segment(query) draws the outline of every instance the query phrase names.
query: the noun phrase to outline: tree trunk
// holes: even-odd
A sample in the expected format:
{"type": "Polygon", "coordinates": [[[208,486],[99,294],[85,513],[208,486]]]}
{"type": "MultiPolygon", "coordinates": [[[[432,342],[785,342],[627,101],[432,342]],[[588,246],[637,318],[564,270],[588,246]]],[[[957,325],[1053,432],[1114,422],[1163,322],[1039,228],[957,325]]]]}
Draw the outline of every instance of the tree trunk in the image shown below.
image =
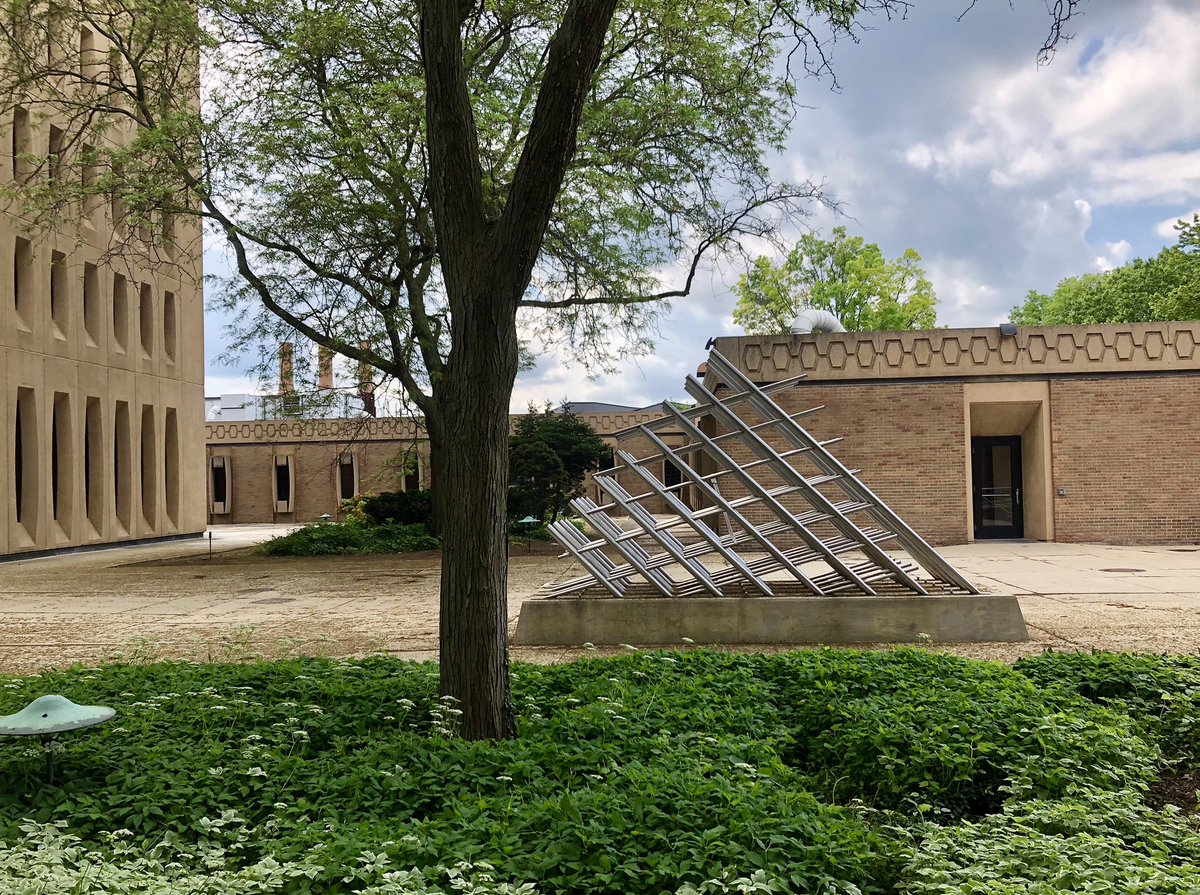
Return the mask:
{"type": "Polygon", "coordinates": [[[442,572],[440,598],[440,694],[453,697],[461,714],[461,735],[469,740],[514,738],[516,731],[510,696],[507,633],[507,516],[509,404],[517,367],[517,341],[515,331],[515,302],[481,300],[465,304],[472,309],[456,333],[453,360],[434,387],[439,419],[431,431],[431,452],[436,516],[442,539],[442,572]]]}

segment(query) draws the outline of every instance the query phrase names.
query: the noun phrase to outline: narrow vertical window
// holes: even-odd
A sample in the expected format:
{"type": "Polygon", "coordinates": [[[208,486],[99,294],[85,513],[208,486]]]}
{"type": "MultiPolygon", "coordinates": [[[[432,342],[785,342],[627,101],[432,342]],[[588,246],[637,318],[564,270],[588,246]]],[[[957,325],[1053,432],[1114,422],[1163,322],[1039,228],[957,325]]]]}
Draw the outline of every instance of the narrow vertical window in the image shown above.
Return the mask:
{"type": "Polygon", "coordinates": [[[404,491],[417,491],[421,489],[421,467],[419,455],[413,454],[409,460],[404,477],[404,491]]]}
{"type": "Polygon", "coordinates": [[[131,462],[132,458],[131,429],[129,406],[127,402],[117,401],[114,418],[113,467],[113,479],[116,517],[127,533],[131,526],[131,517],[132,495],[131,491],[132,477],[131,462]]]}
{"type": "Polygon", "coordinates": [[[173,526],[178,525],[179,513],[179,437],[177,411],[173,408],[168,408],[165,413],[164,440],[164,502],[168,522],[173,526]]]}
{"type": "Polygon", "coordinates": [[[69,328],[69,314],[70,306],[68,293],[69,289],[67,277],[68,271],[67,259],[64,253],[53,251],[51,255],[50,280],[50,307],[52,320],[60,334],[65,336],[69,328]]]}
{"type": "Polygon", "coordinates": [[[663,482],[666,487],[671,488],[682,484],[682,474],[678,467],[671,460],[663,460],[663,482]]]}
{"type": "Polygon", "coordinates": [[[102,411],[100,398],[90,396],[87,400],[84,424],[84,489],[85,515],[97,531],[101,531],[103,516],[103,497],[102,411]]]}
{"type": "Polygon", "coordinates": [[[34,320],[32,294],[34,290],[33,275],[33,253],[31,241],[17,236],[14,242],[13,275],[13,295],[14,307],[21,322],[27,326],[29,322],[34,320]]]}
{"type": "Polygon", "coordinates": [[[291,513],[293,498],[293,480],[292,457],[288,455],[275,455],[274,460],[275,513],[291,513]]]}
{"type": "Polygon", "coordinates": [[[53,182],[60,178],[64,163],[65,133],[63,129],[52,125],[49,130],[47,165],[47,176],[53,182]]]}
{"type": "Polygon", "coordinates": [[[341,455],[339,459],[339,499],[344,501],[353,499],[357,493],[357,469],[356,458],[353,453],[348,452],[341,455]]]}
{"type": "Polygon", "coordinates": [[[114,341],[118,351],[125,352],[127,347],[129,316],[128,311],[128,282],[122,274],[113,274],[112,317],[114,341]]]}
{"type": "Polygon", "coordinates": [[[40,482],[39,469],[40,450],[38,442],[36,396],[32,388],[18,388],[15,419],[13,478],[13,491],[15,499],[16,522],[23,526],[30,538],[37,539],[40,482]]]}
{"type": "Polygon", "coordinates": [[[11,136],[12,175],[15,181],[24,182],[28,179],[30,173],[29,160],[29,147],[31,136],[31,130],[29,112],[23,107],[19,106],[14,109],[11,136]]]}
{"type": "Polygon", "coordinates": [[[101,331],[101,299],[99,294],[100,288],[98,268],[93,263],[85,262],[83,266],[82,288],[84,333],[88,344],[94,347],[99,343],[101,331]]]}
{"type": "Polygon", "coordinates": [[[224,515],[231,512],[231,501],[230,458],[221,456],[211,457],[210,464],[211,492],[211,512],[215,515],[224,515]]]}
{"type": "Polygon", "coordinates": [[[82,203],[82,215],[84,223],[92,227],[96,225],[98,216],[102,205],[102,198],[96,191],[96,185],[101,173],[97,152],[94,146],[84,145],[81,152],[81,169],[80,173],[83,196],[82,203]]]}
{"type": "Polygon", "coordinates": [[[143,518],[151,529],[157,528],[158,518],[158,497],[157,480],[158,467],[154,409],[152,405],[143,405],[140,424],[140,484],[142,511],[143,518]]]}
{"type": "Polygon", "coordinates": [[[165,355],[168,362],[173,364],[176,360],[177,338],[177,310],[176,297],[173,292],[164,292],[163,299],[163,330],[165,355]]]}
{"type": "Polygon", "coordinates": [[[111,228],[113,232],[121,232],[124,228],[127,216],[125,206],[121,192],[121,188],[123,180],[122,171],[119,165],[113,164],[112,191],[110,197],[110,208],[111,228]]]}
{"type": "Polygon", "coordinates": [[[140,288],[139,307],[139,332],[140,342],[143,353],[147,358],[153,356],[154,340],[154,312],[151,286],[147,283],[143,283],[140,288]]]}
{"type": "Polygon", "coordinates": [[[176,239],[176,219],[175,215],[168,213],[164,213],[162,219],[162,234],[164,247],[167,253],[168,257],[174,258],[177,252],[176,239]]]}
{"type": "Polygon", "coordinates": [[[52,517],[69,537],[72,533],[74,518],[74,456],[70,396],[65,393],[55,393],[52,411],[51,454],[51,481],[52,517]]]}
{"type": "Polygon", "coordinates": [[[97,60],[95,34],[89,29],[83,26],[79,33],[78,63],[80,77],[85,81],[93,81],[97,74],[97,60]]]}

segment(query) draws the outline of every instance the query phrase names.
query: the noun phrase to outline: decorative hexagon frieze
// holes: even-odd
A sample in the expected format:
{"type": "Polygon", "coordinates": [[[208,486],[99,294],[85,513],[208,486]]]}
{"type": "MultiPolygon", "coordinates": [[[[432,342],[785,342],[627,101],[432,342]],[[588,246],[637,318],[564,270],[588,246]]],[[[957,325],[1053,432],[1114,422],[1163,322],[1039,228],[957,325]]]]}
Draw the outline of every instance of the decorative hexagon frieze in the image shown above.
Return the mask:
{"type": "Polygon", "coordinates": [[[776,370],[780,372],[786,371],[789,366],[790,356],[787,348],[787,344],[782,342],[777,344],[772,348],[771,355],[772,362],[776,370]]]}
{"type": "Polygon", "coordinates": [[[983,336],[975,336],[970,339],[969,352],[970,356],[973,363],[980,366],[986,364],[989,358],[991,351],[987,338],[983,336]]]}
{"type": "Polygon", "coordinates": [[[1196,345],[1194,337],[1190,330],[1179,330],[1175,335],[1172,345],[1176,356],[1181,360],[1189,360],[1194,356],[1196,345]]]}
{"type": "Polygon", "coordinates": [[[828,344],[826,351],[826,357],[829,364],[833,369],[841,370],[845,367],[847,359],[847,350],[844,344],[839,341],[833,341],[828,344]]]}
{"type": "Polygon", "coordinates": [[[1070,363],[1074,358],[1077,348],[1073,336],[1069,334],[1064,333],[1059,335],[1056,344],[1056,352],[1061,363],[1070,363]]]}
{"type": "Polygon", "coordinates": [[[802,369],[809,370],[814,369],[819,360],[820,354],[815,344],[810,341],[806,341],[801,344],[799,351],[799,360],[802,369]]]}
{"type": "Polygon", "coordinates": [[[999,343],[998,354],[1003,364],[1012,364],[1016,362],[1019,352],[1015,338],[1002,338],[999,343]]]}
{"type": "Polygon", "coordinates": [[[855,354],[858,365],[860,369],[869,369],[874,365],[876,354],[875,345],[870,341],[865,339],[860,341],[856,349],[855,354]]]}
{"type": "Polygon", "coordinates": [[[944,363],[948,366],[956,366],[962,353],[962,348],[957,338],[948,337],[943,339],[940,350],[944,363]]]}
{"type": "Polygon", "coordinates": [[[1151,331],[1146,333],[1142,348],[1147,358],[1151,360],[1157,360],[1163,355],[1165,348],[1165,339],[1162,333],[1158,331],[1151,331]]]}
{"type": "Polygon", "coordinates": [[[763,360],[763,355],[759,346],[755,344],[746,346],[744,360],[746,369],[750,372],[756,373],[760,371],[763,360]]]}
{"type": "MultiPolygon", "coordinates": [[[[914,340],[912,348],[912,356],[916,364],[920,367],[925,367],[930,364],[933,352],[931,341],[927,338],[918,338],[914,340]]],[[[893,364],[893,366],[898,366],[898,364],[893,364]]]]}
{"type": "Polygon", "coordinates": [[[1117,334],[1114,342],[1114,347],[1118,360],[1123,361],[1128,361],[1132,359],[1135,346],[1133,335],[1128,332],[1122,332],[1117,334]]]}
{"type": "Polygon", "coordinates": [[[905,356],[904,347],[900,339],[887,339],[883,353],[886,362],[889,367],[895,368],[900,366],[903,361],[905,356]]]}
{"type": "Polygon", "coordinates": [[[1085,340],[1084,349],[1090,361],[1095,362],[1101,361],[1105,356],[1107,349],[1103,335],[1096,333],[1090,333],[1085,340]]]}
{"type": "Polygon", "coordinates": [[[1045,337],[1040,334],[1030,335],[1027,345],[1026,352],[1031,362],[1038,364],[1043,364],[1049,351],[1045,337]]]}

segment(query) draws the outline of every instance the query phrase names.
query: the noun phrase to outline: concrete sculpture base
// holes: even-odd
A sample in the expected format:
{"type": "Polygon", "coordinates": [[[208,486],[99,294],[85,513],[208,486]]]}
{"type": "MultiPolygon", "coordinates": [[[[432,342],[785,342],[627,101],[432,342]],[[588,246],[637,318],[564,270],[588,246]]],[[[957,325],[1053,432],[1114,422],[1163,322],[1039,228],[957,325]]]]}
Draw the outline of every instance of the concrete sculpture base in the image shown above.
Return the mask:
{"type": "Polygon", "coordinates": [[[1020,642],[1029,638],[1016,597],[1009,595],[976,595],[845,597],[630,598],[590,597],[527,600],[522,606],[515,636],[515,645],[580,645],[587,642],[595,644],[675,645],[686,637],[699,644],[830,643],[975,642],[1020,642]]]}

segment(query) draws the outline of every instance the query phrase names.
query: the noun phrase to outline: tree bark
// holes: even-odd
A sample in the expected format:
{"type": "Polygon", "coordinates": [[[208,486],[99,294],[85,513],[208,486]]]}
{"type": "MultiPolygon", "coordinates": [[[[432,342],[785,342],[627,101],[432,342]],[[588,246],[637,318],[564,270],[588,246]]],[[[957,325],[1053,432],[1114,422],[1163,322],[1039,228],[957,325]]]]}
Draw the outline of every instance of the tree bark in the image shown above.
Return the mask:
{"type": "Polygon", "coordinates": [[[515,318],[510,301],[480,300],[466,303],[471,310],[457,321],[451,362],[434,387],[437,421],[430,431],[435,510],[442,541],[442,565],[439,651],[441,695],[453,697],[462,713],[460,734],[468,740],[513,738],[516,733],[510,694],[507,631],[507,578],[508,556],[507,519],[509,402],[518,365],[515,318]]]}

